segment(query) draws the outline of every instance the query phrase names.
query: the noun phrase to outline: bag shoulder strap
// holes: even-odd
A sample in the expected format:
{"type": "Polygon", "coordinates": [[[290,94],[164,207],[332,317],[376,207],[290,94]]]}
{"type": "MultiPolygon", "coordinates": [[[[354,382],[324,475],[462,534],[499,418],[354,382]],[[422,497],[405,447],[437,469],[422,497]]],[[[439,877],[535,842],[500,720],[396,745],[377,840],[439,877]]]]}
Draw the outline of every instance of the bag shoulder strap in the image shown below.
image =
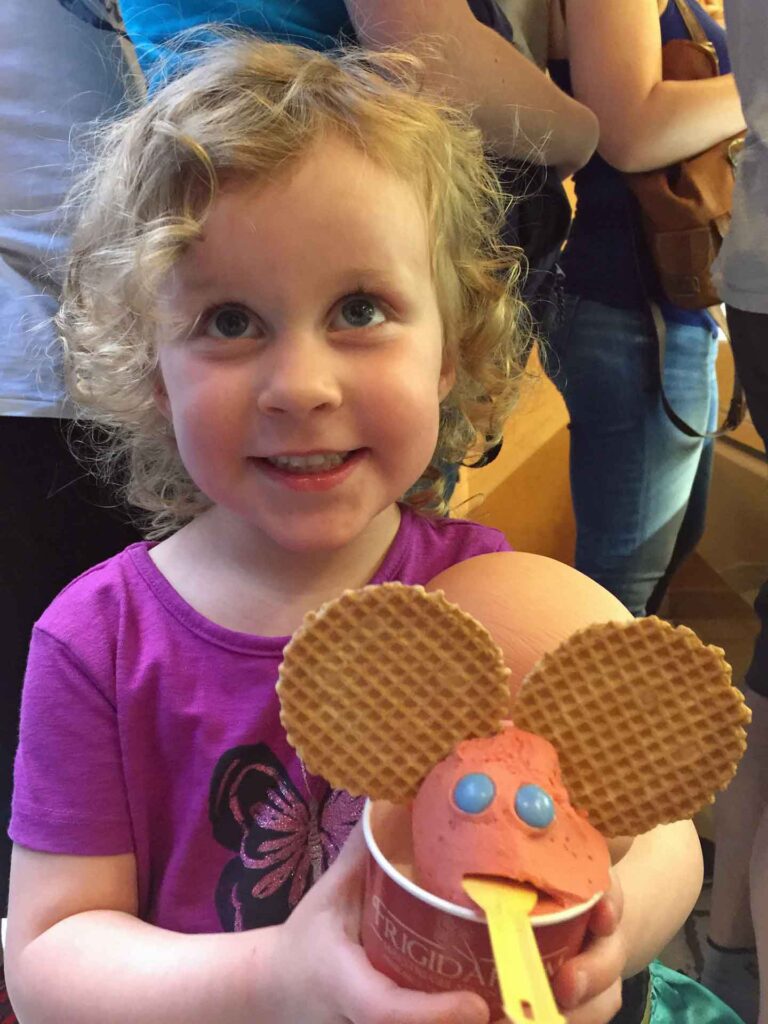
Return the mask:
{"type": "Polygon", "coordinates": [[[674,0],[678,10],[685,24],[687,32],[693,41],[702,44],[708,44],[710,41],[703,27],[688,4],[686,0],[674,0]]]}
{"type": "MultiPolygon", "coordinates": [[[[673,424],[685,435],[694,438],[717,438],[737,428],[745,418],[746,406],[744,391],[735,368],[732,392],[727,412],[721,425],[713,431],[698,432],[678,415],[672,407],[664,390],[664,370],[666,346],[666,323],[659,305],[649,298],[648,303],[653,327],[656,337],[659,368],[659,379],[661,402],[666,414],[673,424]]],[[[710,312],[730,342],[730,336],[725,319],[718,309],[717,313],[710,312]]]]}

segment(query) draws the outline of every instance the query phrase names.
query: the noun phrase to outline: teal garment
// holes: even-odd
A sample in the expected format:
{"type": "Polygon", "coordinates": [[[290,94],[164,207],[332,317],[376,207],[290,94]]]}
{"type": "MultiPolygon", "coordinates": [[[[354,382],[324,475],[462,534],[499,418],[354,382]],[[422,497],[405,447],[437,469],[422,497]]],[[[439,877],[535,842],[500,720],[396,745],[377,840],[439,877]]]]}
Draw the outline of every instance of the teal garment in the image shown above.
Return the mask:
{"type": "Polygon", "coordinates": [[[648,1024],[744,1024],[743,1020],[714,994],[694,980],[655,961],[650,965],[651,1007],[648,1024]]]}
{"type": "Polygon", "coordinates": [[[330,49],[342,42],[352,42],[355,37],[343,0],[203,0],[121,0],[121,9],[127,33],[135,46],[138,59],[148,80],[154,81],[159,61],[165,69],[175,67],[172,47],[167,44],[179,33],[213,23],[237,26],[248,30],[264,38],[294,43],[319,50],[330,49]]]}

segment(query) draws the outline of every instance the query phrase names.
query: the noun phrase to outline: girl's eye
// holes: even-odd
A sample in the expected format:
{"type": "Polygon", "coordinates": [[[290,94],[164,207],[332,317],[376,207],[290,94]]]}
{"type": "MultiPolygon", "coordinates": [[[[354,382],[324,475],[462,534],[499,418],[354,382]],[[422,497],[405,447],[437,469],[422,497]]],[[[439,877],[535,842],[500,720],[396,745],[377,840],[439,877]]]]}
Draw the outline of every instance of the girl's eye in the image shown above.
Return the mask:
{"type": "Polygon", "coordinates": [[[212,337],[231,340],[251,336],[259,330],[256,319],[250,312],[241,306],[233,305],[227,305],[217,309],[202,321],[203,330],[205,334],[212,337]]]}
{"type": "Polygon", "coordinates": [[[379,325],[385,321],[386,317],[376,301],[365,295],[354,295],[343,300],[337,308],[331,322],[333,328],[339,330],[361,328],[379,325]]]}

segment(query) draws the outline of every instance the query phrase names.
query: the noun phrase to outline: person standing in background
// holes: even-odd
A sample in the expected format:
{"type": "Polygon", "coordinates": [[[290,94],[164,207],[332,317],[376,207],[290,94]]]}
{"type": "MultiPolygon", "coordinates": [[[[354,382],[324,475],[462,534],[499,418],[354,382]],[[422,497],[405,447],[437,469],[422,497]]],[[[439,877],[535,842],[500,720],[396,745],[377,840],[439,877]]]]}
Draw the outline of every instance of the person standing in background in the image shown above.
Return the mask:
{"type": "Polygon", "coordinates": [[[511,23],[517,48],[544,70],[547,66],[549,51],[549,7],[551,0],[498,0],[499,5],[511,23]]]}
{"type": "Polygon", "coordinates": [[[687,0],[718,55],[721,75],[703,81],[663,81],[661,46],[674,38],[688,38],[687,28],[675,0],[561,0],[552,4],[553,43],[560,58],[549,63],[554,79],[597,113],[600,126],[598,154],[574,177],[578,204],[562,264],[567,279],[564,324],[550,336],[549,373],[565,398],[571,421],[570,473],[577,528],[575,567],[606,587],[636,616],[657,612],[672,573],[697,544],[703,530],[712,459],[712,439],[686,436],[672,423],[662,406],[657,341],[648,300],[659,302],[666,325],[665,392],[674,411],[700,435],[714,429],[718,405],[715,366],[717,331],[707,310],[686,311],[664,300],[643,236],[636,203],[623,174],[664,167],[694,155],[743,130],[744,122],[735,82],[729,70],[725,33],[696,0],[687,0]]]}
{"type": "Polygon", "coordinates": [[[246,28],[264,38],[325,50],[356,43],[374,50],[390,46],[407,51],[416,44],[425,63],[425,84],[443,94],[451,102],[472,110],[475,122],[483,132],[488,146],[500,157],[549,164],[565,176],[587,163],[597,143],[597,122],[592,112],[563,92],[525,56],[473,13],[475,8],[494,6],[486,0],[471,4],[464,0],[444,0],[440,3],[415,3],[411,0],[187,0],[159,4],[144,0],[119,0],[125,26],[145,74],[151,79],[160,63],[175,58],[177,33],[213,23],[246,28]],[[418,44],[426,40],[431,45],[424,53],[418,44]]]}
{"type": "MultiPolygon", "coordinates": [[[[716,803],[716,851],[709,935],[701,981],[737,1010],[748,1024],[768,1024],[768,581],[764,582],[754,606],[761,626],[745,681],[746,698],[753,715],[747,751],[732,786],[716,803]],[[763,981],[758,987],[755,958],[763,981]]],[[[751,417],[765,447],[768,443],[768,65],[768,14],[764,0],[727,0],[725,10],[731,56],[748,128],[745,145],[738,163],[732,224],[716,266],[721,297],[725,300],[735,365],[743,385],[751,417]]]]}
{"type": "Polygon", "coordinates": [[[723,0],[702,0],[702,6],[709,15],[720,24],[724,24],[724,19],[723,0]]]}
{"type": "Polygon", "coordinates": [[[12,765],[17,738],[19,701],[32,624],[62,586],[94,562],[109,556],[138,536],[107,505],[115,501],[83,480],[84,472],[69,452],[65,436],[70,425],[56,355],[57,344],[51,320],[58,308],[59,280],[56,264],[63,262],[68,238],[59,208],[70,186],[71,137],[81,125],[117,109],[124,94],[124,74],[113,11],[96,0],[1,0],[0,7],[0,452],[0,614],[3,653],[0,685],[0,917],[6,913],[10,847],[5,831],[10,812],[12,765]]]}

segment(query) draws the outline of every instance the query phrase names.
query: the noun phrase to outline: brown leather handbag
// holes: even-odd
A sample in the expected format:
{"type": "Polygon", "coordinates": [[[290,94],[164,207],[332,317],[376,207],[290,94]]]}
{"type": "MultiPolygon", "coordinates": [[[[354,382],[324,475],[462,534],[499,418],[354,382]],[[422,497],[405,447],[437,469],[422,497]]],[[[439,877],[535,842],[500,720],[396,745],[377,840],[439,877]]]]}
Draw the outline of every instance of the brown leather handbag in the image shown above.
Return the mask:
{"type": "MultiPolygon", "coordinates": [[[[697,155],[661,169],[625,175],[627,183],[639,203],[644,233],[664,296],[675,306],[693,310],[706,308],[720,301],[712,279],[711,268],[730,224],[733,194],[735,160],[743,143],[743,134],[723,141],[697,155]]],[[[664,80],[696,80],[716,77],[720,72],[716,50],[685,0],[674,0],[691,38],[670,40],[662,48],[663,76],[664,80]]]]}

